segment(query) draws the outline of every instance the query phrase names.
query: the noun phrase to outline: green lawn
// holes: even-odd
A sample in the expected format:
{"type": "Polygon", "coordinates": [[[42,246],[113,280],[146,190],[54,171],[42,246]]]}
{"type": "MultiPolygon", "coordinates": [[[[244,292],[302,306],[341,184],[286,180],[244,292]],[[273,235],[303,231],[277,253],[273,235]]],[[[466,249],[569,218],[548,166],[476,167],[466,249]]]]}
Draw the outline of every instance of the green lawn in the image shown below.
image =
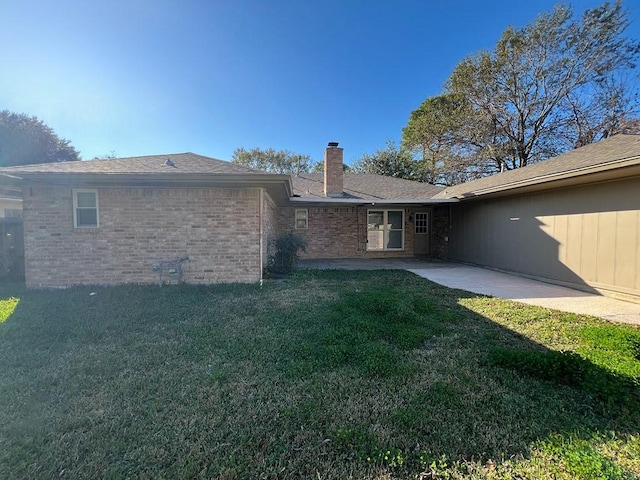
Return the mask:
{"type": "Polygon", "coordinates": [[[28,291],[15,287],[0,288],[0,478],[206,478],[233,479],[434,478],[631,479],[640,476],[640,329],[615,326],[599,320],[451,290],[402,271],[304,271],[285,281],[259,285],[86,287],[54,291],[28,291]]]}

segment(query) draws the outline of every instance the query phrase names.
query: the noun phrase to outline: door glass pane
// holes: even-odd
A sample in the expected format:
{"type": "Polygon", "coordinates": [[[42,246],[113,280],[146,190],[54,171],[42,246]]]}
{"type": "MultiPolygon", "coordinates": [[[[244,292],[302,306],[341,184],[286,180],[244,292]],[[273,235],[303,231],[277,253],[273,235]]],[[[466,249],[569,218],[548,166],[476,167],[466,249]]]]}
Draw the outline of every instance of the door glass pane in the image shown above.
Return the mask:
{"type": "Polygon", "coordinates": [[[428,213],[421,213],[419,212],[415,214],[415,234],[428,234],[428,213]]]}
{"type": "Polygon", "coordinates": [[[367,237],[368,240],[367,245],[367,250],[382,250],[384,241],[384,232],[381,230],[369,230],[367,237]]]}
{"type": "Polygon", "coordinates": [[[387,243],[386,248],[391,249],[402,249],[402,230],[392,230],[388,232],[388,239],[387,243]]]}
{"type": "Polygon", "coordinates": [[[388,211],[388,220],[389,228],[395,230],[401,230],[403,227],[402,223],[403,219],[403,211],[388,211]]]}
{"type": "Polygon", "coordinates": [[[378,230],[383,228],[384,218],[383,211],[369,211],[368,216],[368,230],[378,230]]]}

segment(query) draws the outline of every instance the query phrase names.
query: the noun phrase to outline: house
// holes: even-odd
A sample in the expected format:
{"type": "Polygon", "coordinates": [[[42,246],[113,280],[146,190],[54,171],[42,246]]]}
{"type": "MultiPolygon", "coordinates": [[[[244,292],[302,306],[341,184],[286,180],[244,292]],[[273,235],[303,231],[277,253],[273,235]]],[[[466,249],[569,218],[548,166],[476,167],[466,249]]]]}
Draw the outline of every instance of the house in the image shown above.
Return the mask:
{"type": "Polygon", "coordinates": [[[581,288],[640,297],[640,143],[637,136],[619,135],[544,162],[453,187],[443,188],[396,178],[343,172],[343,150],[333,141],[325,150],[324,174],[278,175],[188,153],[0,168],[0,183],[22,188],[25,247],[25,276],[28,287],[158,281],[164,265],[170,265],[164,280],[181,280],[192,283],[253,282],[260,279],[276,236],[293,231],[307,240],[306,258],[369,258],[431,256],[477,264],[581,288]],[[175,260],[188,258],[183,270],[175,260]]]}
{"type": "Polygon", "coordinates": [[[56,163],[3,168],[4,181],[21,185],[23,202],[25,280],[29,287],[51,287],[79,284],[149,283],[159,281],[159,267],[179,258],[189,257],[182,280],[195,283],[232,282],[253,282],[259,280],[267,258],[268,241],[275,235],[275,201],[282,202],[291,196],[289,176],[272,174],[193,154],[185,154],[56,163]]]}
{"type": "Polygon", "coordinates": [[[445,189],[433,198],[460,199],[451,209],[448,255],[450,259],[512,272],[579,289],[640,301],[640,136],[620,134],[551,159],[516,170],[508,171],[445,189]]]}
{"type": "Polygon", "coordinates": [[[311,175],[296,177],[269,173],[189,153],[128,158],[55,163],[0,168],[2,182],[22,187],[26,284],[32,288],[86,284],[144,283],[159,281],[159,267],[180,258],[189,257],[181,279],[191,283],[252,282],[260,280],[273,242],[279,233],[294,231],[305,237],[309,244],[307,255],[312,257],[341,256],[410,256],[429,253],[438,249],[431,245],[431,208],[458,201],[446,199],[430,199],[443,188],[400,179],[371,176],[343,175],[343,150],[333,143],[325,151],[325,180],[311,175]],[[414,234],[413,222],[419,223],[418,234],[414,234]]]}
{"type": "Polygon", "coordinates": [[[443,188],[427,184],[396,178],[377,175],[343,173],[343,149],[336,143],[331,143],[325,151],[324,172],[320,174],[302,174],[292,177],[293,196],[279,208],[277,231],[283,233],[294,231],[305,239],[308,247],[302,258],[353,258],[410,257],[418,255],[431,255],[444,256],[446,251],[446,228],[448,220],[448,204],[457,203],[458,199],[434,198],[443,188]]]}

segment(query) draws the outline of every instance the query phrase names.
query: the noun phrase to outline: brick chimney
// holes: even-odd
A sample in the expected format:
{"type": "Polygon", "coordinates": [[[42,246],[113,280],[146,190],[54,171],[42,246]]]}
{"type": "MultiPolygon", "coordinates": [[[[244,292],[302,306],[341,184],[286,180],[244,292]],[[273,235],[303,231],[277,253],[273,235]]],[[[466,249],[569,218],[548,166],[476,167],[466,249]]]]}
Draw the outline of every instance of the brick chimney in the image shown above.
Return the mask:
{"type": "Polygon", "coordinates": [[[324,163],[324,192],[326,197],[343,197],[343,148],[338,148],[339,142],[329,142],[328,146],[325,150],[324,163]]]}

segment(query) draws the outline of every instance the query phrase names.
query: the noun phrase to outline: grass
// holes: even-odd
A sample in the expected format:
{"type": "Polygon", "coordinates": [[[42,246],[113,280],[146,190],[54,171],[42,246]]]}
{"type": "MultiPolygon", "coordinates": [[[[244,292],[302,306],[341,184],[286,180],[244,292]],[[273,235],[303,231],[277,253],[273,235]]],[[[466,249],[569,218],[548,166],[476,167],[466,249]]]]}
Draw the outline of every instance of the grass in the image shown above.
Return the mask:
{"type": "Polygon", "coordinates": [[[17,287],[0,287],[0,447],[0,478],[214,478],[218,479],[271,478],[450,478],[631,479],[640,477],[640,329],[448,289],[401,271],[304,271],[283,282],[263,285],[82,287],[58,291],[26,291],[17,287]]]}

